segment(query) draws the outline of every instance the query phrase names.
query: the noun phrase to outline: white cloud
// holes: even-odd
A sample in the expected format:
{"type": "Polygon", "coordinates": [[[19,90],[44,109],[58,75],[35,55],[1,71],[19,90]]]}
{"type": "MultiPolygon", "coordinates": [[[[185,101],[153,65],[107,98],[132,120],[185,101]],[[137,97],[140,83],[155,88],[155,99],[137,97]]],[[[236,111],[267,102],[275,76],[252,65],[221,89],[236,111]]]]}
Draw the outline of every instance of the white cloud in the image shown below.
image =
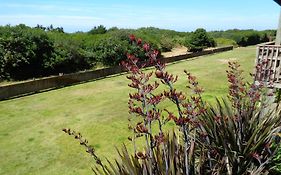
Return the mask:
{"type": "Polygon", "coordinates": [[[28,8],[32,9],[45,10],[53,10],[57,8],[57,7],[53,5],[43,4],[29,4],[13,3],[3,3],[5,4],[1,4],[2,8],[11,8],[15,9],[20,8],[28,8]]]}
{"type": "Polygon", "coordinates": [[[84,27],[93,26],[93,24],[102,24],[103,19],[101,18],[94,17],[88,16],[57,16],[37,15],[31,15],[23,14],[21,15],[0,15],[0,25],[4,25],[8,24],[15,25],[22,23],[32,26],[34,26],[38,24],[47,25],[54,24],[52,25],[59,26],[73,27],[77,26],[84,27]]]}
{"type": "Polygon", "coordinates": [[[22,23],[32,26],[34,26],[38,24],[47,25],[61,26],[68,29],[67,31],[82,30],[87,30],[96,25],[102,24],[108,27],[116,26],[122,28],[135,28],[147,26],[153,26],[162,28],[166,28],[178,30],[193,30],[199,27],[203,27],[209,30],[236,28],[275,28],[278,14],[275,16],[269,13],[258,15],[250,14],[248,17],[243,14],[231,14],[225,11],[207,12],[197,9],[186,10],[186,7],[173,8],[166,7],[162,8],[158,7],[151,7],[143,8],[119,3],[108,6],[101,6],[93,3],[89,4],[78,3],[72,4],[60,1],[57,1],[51,5],[46,2],[41,4],[39,0],[38,3],[33,4],[25,3],[1,3],[0,14],[0,25],[4,25],[9,24],[14,25],[22,23]],[[6,9],[5,12],[9,11],[11,15],[1,13],[1,8],[6,9]]]}

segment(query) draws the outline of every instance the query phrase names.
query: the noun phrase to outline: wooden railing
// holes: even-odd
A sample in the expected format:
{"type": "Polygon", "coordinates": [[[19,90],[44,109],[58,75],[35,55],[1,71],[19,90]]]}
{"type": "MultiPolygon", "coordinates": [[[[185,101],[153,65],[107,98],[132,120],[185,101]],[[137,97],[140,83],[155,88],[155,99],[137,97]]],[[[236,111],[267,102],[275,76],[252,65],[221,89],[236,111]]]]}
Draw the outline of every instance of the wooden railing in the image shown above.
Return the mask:
{"type": "Polygon", "coordinates": [[[281,46],[279,45],[272,45],[274,44],[272,41],[271,43],[267,43],[263,44],[257,46],[257,50],[256,69],[256,73],[255,77],[256,81],[263,82],[267,84],[269,86],[276,88],[281,88],[281,46]]]}

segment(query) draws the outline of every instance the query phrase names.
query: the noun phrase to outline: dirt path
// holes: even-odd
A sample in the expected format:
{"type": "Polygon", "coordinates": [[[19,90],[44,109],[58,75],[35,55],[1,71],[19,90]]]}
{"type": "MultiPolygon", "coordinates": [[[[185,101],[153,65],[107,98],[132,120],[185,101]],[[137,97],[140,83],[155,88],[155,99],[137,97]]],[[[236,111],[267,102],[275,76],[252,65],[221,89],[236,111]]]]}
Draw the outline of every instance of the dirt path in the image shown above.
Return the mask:
{"type": "Polygon", "coordinates": [[[183,46],[178,47],[174,48],[173,48],[171,52],[164,52],[161,54],[165,57],[170,57],[180,55],[186,54],[187,52],[187,48],[183,46]]]}

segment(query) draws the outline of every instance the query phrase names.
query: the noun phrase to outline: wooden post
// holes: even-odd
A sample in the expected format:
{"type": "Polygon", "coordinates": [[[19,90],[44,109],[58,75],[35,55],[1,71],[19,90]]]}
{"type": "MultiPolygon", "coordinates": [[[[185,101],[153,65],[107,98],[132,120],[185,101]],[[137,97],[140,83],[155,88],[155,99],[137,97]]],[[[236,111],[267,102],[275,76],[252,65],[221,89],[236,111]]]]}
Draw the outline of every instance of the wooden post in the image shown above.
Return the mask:
{"type": "Polygon", "coordinates": [[[279,22],[277,31],[275,45],[281,45],[281,11],[279,17],[279,22]]]}

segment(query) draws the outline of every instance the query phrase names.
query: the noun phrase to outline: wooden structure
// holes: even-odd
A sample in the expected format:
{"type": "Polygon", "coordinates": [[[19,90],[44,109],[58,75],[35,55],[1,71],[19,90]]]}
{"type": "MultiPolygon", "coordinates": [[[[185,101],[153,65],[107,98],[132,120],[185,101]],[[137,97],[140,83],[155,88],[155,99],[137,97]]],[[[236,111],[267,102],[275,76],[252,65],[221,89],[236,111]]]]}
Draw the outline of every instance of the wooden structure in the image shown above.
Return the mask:
{"type": "Polygon", "coordinates": [[[281,88],[281,45],[274,45],[274,42],[270,42],[272,43],[268,43],[262,44],[257,46],[256,72],[255,79],[257,81],[266,83],[269,87],[277,88],[281,88]]]}
{"type": "MultiPolygon", "coordinates": [[[[272,88],[281,89],[281,12],[280,14],[279,21],[279,25],[277,31],[276,37],[276,41],[274,42],[265,43],[257,46],[256,71],[255,80],[255,81],[262,82],[266,84],[267,84],[267,86],[272,88]]],[[[281,6],[281,0],[273,0],[280,6],[281,6]]]]}

